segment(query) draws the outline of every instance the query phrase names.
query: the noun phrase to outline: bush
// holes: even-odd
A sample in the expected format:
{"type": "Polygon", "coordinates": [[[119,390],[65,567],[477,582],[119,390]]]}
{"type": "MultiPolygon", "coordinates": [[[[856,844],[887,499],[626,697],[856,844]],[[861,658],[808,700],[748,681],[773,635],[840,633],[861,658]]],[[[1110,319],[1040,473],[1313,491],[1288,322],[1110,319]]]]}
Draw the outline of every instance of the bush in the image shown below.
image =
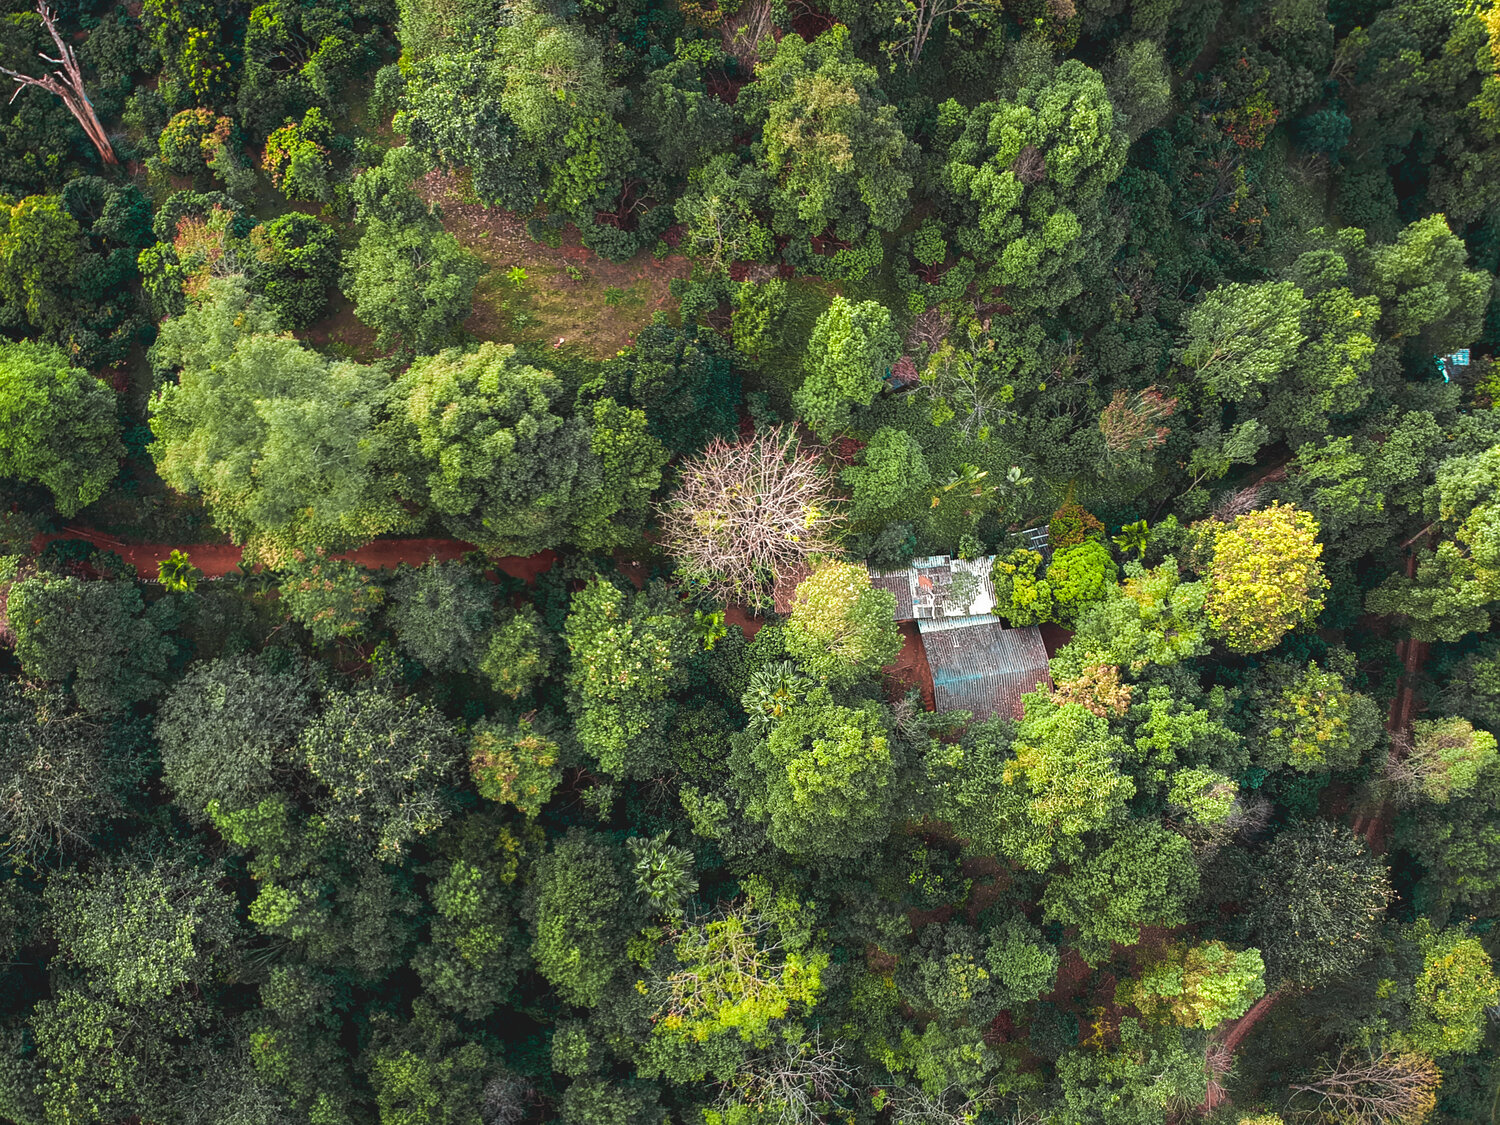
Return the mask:
{"type": "Polygon", "coordinates": [[[1039,575],[1045,561],[1040,553],[1025,549],[1017,549],[1004,556],[997,556],[992,566],[991,579],[996,592],[997,610],[1012,626],[1039,624],[1053,620],[1055,609],[1052,589],[1048,581],[1039,575]]]}

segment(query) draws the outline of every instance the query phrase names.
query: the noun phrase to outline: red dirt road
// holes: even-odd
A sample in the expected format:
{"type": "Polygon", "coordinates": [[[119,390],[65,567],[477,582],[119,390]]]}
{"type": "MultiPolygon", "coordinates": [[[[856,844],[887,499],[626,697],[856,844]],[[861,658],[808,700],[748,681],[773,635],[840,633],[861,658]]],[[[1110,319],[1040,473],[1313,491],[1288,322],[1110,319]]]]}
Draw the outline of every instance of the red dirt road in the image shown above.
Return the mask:
{"type": "MultiPolygon", "coordinates": [[[[128,543],[92,529],[71,527],[62,533],[39,536],[32,547],[39,552],[47,543],[61,539],[79,539],[114,552],[135,568],[142,578],[153,579],[157,577],[157,564],[175,549],[183,551],[192,563],[208,578],[222,577],[239,567],[242,559],[242,548],[228,544],[191,544],[185,545],[128,543]]],[[[359,548],[334,556],[373,569],[394,568],[402,564],[420,565],[433,558],[445,561],[459,558],[475,548],[472,544],[450,539],[421,538],[376,540],[359,548]]],[[[548,550],[529,557],[503,557],[489,560],[494,568],[529,584],[552,566],[557,557],[554,551],[548,550]]]]}

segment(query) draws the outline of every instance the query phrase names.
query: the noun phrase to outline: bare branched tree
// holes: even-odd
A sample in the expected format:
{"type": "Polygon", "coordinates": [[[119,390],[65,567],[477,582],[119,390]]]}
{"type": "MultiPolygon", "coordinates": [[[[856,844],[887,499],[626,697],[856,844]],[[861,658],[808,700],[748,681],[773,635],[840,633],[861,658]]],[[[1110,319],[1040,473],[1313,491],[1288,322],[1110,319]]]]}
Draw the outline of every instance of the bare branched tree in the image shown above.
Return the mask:
{"type": "MultiPolygon", "coordinates": [[[[889,1111],[889,1120],[904,1125],[970,1125],[982,1110],[993,1107],[997,1096],[991,1087],[973,1096],[959,1086],[951,1086],[939,1094],[933,1095],[920,1086],[901,1085],[880,1088],[882,1106],[889,1111]]],[[[1042,1117],[1018,1106],[1010,1117],[1000,1118],[1009,1125],[1039,1125],[1042,1117]]]]}
{"type": "Polygon", "coordinates": [[[743,72],[752,74],[759,59],[759,46],[762,40],[774,34],[773,0],[750,0],[740,6],[733,16],[723,21],[721,28],[723,48],[726,53],[736,58],[743,72]]]}
{"type": "Polygon", "coordinates": [[[57,29],[55,13],[44,0],[38,0],[37,12],[56,45],[59,56],[55,58],[39,53],[40,59],[59,68],[41,76],[32,76],[1,66],[0,71],[18,83],[11,102],[28,86],[35,86],[59,97],[78,121],[106,164],[115,166],[118,162],[108,138],[85,91],[80,67],[72,47],[65,43],[57,29]]]}
{"type": "Polygon", "coordinates": [[[840,521],[838,506],[818,454],[802,448],[794,434],[773,426],[740,443],[717,440],[682,467],[677,488],[661,509],[663,547],[679,561],[679,574],[709,594],[758,608],[769,607],[777,580],[808,564],[814,556],[834,552],[833,533],[840,521]]]}
{"type": "Polygon", "coordinates": [[[828,1104],[850,1089],[855,1070],[846,1060],[842,1041],[824,1046],[815,1032],[810,1038],[799,1041],[783,1041],[776,1049],[748,1057],[736,1075],[725,1085],[720,1098],[721,1105],[745,1104],[755,1107],[772,1120],[788,1125],[817,1125],[827,1119],[828,1104]]]}
{"type": "Polygon", "coordinates": [[[1327,1118],[1351,1125],[1415,1125],[1427,1117],[1435,1106],[1441,1075],[1431,1058],[1412,1052],[1388,1052],[1364,1057],[1348,1054],[1324,1066],[1308,1083],[1290,1086],[1293,1092],[1316,1098],[1316,1112],[1327,1118]]]}

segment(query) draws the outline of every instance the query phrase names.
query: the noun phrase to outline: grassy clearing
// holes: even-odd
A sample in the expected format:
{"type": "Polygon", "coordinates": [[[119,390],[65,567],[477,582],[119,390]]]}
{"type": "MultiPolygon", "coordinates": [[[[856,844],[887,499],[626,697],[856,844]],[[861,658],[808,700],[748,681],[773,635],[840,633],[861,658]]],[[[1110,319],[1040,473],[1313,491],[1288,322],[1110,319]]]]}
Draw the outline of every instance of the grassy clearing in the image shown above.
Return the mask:
{"type": "Polygon", "coordinates": [[[568,228],[558,248],[535,243],[526,232],[524,220],[509,212],[486,208],[472,200],[460,179],[434,174],[418,186],[429,199],[442,207],[445,226],[491,268],[476,288],[473,314],[464,326],[477,338],[508,343],[540,345],[558,344],[602,360],[627,347],[636,333],[660,310],[674,316],[677,302],[670,296],[670,280],[687,277],[691,268],[685,258],[673,253],[660,261],[645,251],[622,263],[608,262],[580,244],[575,230],[568,228]]]}

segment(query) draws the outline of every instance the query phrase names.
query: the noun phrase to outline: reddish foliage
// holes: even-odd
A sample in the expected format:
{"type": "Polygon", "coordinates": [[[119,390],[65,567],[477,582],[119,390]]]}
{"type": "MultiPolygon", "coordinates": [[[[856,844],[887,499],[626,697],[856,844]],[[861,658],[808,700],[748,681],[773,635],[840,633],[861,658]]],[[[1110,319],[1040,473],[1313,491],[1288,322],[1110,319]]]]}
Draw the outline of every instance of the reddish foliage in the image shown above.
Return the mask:
{"type": "Polygon", "coordinates": [[[835,458],[846,464],[853,464],[856,455],[866,444],[863,440],[851,437],[843,437],[835,441],[830,451],[835,458]]]}
{"type": "Polygon", "coordinates": [[[1014,1020],[1009,1010],[1002,1010],[991,1023],[984,1036],[985,1043],[992,1047],[1010,1042],[1016,1030],[1014,1020]]]}

